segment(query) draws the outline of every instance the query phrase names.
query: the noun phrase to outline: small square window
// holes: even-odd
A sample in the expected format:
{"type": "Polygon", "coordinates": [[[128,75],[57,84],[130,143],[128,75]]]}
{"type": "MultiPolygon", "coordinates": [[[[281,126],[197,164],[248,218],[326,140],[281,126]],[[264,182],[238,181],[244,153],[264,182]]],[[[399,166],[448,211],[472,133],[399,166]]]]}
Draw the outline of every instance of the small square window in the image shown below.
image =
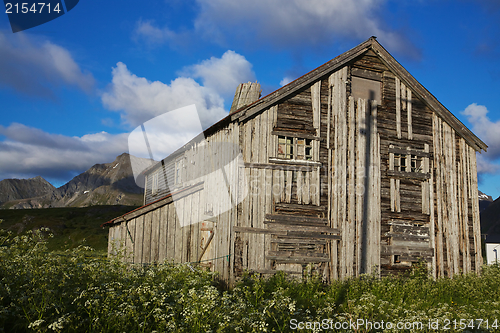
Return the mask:
{"type": "Polygon", "coordinates": [[[307,160],[312,160],[312,139],[297,138],[284,136],[278,136],[278,146],[277,157],[282,158],[288,159],[307,160]]]}
{"type": "Polygon", "coordinates": [[[152,195],[156,195],[158,191],[159,187],[158,174],[157,172],[152,175],[152,183],[151,187],[152,195]]]}
{"type": "Polygon", "coordinates": [[[294,155],[293,142],[293,137],[278,136],[278,157],[289,159],[293,159],[294,155]]]}
{"type": "Polygon", "coordinates": [[[420,173],[423,172],[423,161],[422,157],[414,155],[411,155],[411,172],[416,172],[420,173]]]}
{"type": "Polygon", "coordinates": [[[394,170],[399,171],[403,171],[403,172],[407,171],[406,160],[406,155],[394,153],[394,170]]]}

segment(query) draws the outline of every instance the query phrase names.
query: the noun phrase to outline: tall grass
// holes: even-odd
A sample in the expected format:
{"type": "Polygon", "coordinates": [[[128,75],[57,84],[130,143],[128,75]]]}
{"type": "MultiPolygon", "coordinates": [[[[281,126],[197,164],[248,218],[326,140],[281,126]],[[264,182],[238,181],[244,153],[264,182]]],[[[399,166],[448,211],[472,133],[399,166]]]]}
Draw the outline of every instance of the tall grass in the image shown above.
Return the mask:
{"type": "MultiPolygon", "coordinates": [[[[500,267],[486,267],[480,276],[472,274],[449,279],[431,280],[422,267],[403,277],[377,279],[369,276],[325,285],[318,279],[313,277],[302,281],[290,279],[282,273],[266,279],[246,274],[231,291],[218,287],[216,275],[198,268],[193,269],[185,265],[166,264],[143,267],[130,267],[117,260],[106,260],[93,255],[92,249],[83,246],[63,252],[48,251],[46,247],[47,231],[41,230],[22,236],[16,236],[0,230],[0,331],[7,332],[268,332],[287,332],[296,326],[303,327],[303,331],[321,331],[321,327],[313,323],[330,323],[326,331],[333,323],[354,322],[361,319],[373,322],[411,323],[422,322],[423,328],[388,329],[384,331],[433,331],[427,326],[429,321],[439,321],[439,331],[449,322],[449,332],[460,331],[460,320],[477,330],[479,319],[488,320],[489,331],[497,331],[490,326],[500,317],[500,267]]],[[[351,327],[343,331],[371,331],[365,326],[351,327]]]]}

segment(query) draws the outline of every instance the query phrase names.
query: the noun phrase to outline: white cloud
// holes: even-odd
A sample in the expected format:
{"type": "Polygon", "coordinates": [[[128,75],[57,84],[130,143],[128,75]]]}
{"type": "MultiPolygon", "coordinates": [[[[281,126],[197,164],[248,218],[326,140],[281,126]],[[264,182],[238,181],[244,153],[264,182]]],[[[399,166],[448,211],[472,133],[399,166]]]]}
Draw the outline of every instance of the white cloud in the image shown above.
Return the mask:
{"type": "MultiPolygon", "coordinates": [[[[119,62],[112,72],[112,81],[106,92],[102,94],[102,101],[105,107],[111,110],[120,112],[123,121],[134,127],[152,118],[188,105],[195,104],[203,127],[207,128],[228,114],[224,109],[224,97],[232,98],[236,88],[239,83],[254,79],[255,75],[251,69],[252,65],[242,56],[232,51],[226,51],[221,58],[214,57],[183,69],[180,72],[181,76],[173,80],[168,84],[158,81],[150,81],[143,77],[139,77],[129,71],[124,63],[119,62]],[[201,79],[203,86],[196,82],[194,78],[201,79]]],[[[183,119],[180,123],[171,125],[166,131],[173,134],[182,132],[185,125],[189,123],[190,119],[183,119]],[[184,126],[178,126],[181,122],[184,126]]]]}
{"type": "Polygon", "coordinates": [[[474,103],[470,104],[464,111],[460,112],[467,117],[468,122],[472,125],[472,129],[474,133],[488,145],[488,151],[485,153],[477,154],[477,164],[479,173],[496,173],[500,170],[500,166],[494,162],[500,158],[500,121],[491,121],[488,116],[488,111],[485,106],[474,103]]]}
{"type": "Polygon", "coordinates": [[[136,27],[133,33],[135,39],[140,39],[150,44],[161,44],[167,42],[172,41],[178,36],[175,32],[171,30],[167,27],[159,28],[155,26],[153,21],[143,21],[142,19],[137,22],[136,27]]]}
{"type": "Polygon", "coordinates": [[[477,170],[478,174],[497,174],[500,170],[500,165],[494,163],[488,160],[484,155],[480,154],[476,154],[477,170]]]}
{"type": "Polygon", "coordinates": [[[386,0],[354,0],[350,1],[336,0],[278,0],[274,1],[262,0],[249,1],[245,2],[229,0],[197,0],[201,10],[195,22],[195,27],[198,32],[213,40],[217,40],[222,43],[226,42],[225,36],[232,35],[239,41],[254,42],[268,41],[273,45],[302,47],[330,43],[335,39],[342,38],[352,38],[364,40],[373,35],[377,36],[383,44],[394,50],[402,50],[403,45],[407,44],[399,34],[384,28],[379,15],[386,0]]]}
{"type": "Polygon", "coordinates": [[[127,133],[114,135],[104,132],[89,134],[79,137],[72,137],[48,133],[36,128],[14,123],[7,127],[0,126],[0,135],[5,136],[5,140],[0,141],[0,179],[16,177],[29,177],[39,175],[45,178],[55,179],[65,182],[70,180],[75,175],[84,171],[96,163],[106,163],[111,162],[120,154],[127,151],[127,133]]]}
{"type": "Polygon", "coordinates": [[[213,57],[198,64],[186,67],[180,73],[183,75],[192,77],[197,79],[200,78],[204,86],[224,96],[234,96],[235,91],[238,84],[249,81],[255,80],[255,75],[252,69],[252,64],[243,56],[233,51],[228,50],[219,58],[213,57]]]}
{"type": "Polygon", "coordinates": [[[26,94],[41,96],[52,96],[54,87],[62,85],[72,85],[86,92],[90,92],[94,85],[94,79],[92,75],[83,71],[75,61],[69,51],[62,47],[47,41],[41,43],[32,41],[29,37],[21,33],[8,36],[0,32],[0,74],[0,84],[12,88],[17,91],[26,94]]]}
{"type": "Polygon", "coordinates": [[[285,77],[280,81],[280,85],[283,86],[284,86],[293,81],[294,79],[290,77],[287,76],[285,77]]]}
{"type": "Polygon", "coordinates": [[[209,126],[227,115],[224,109],[223,100],[218,94],[200,85],[193,78],[179,77],[167,84],[157,81],[152,82],[144,78],[139,77],[131,73],[123,63],[119,62],[112,72],[113,78],[107,92],[102,95],[102,101],[105,107],[111,110],[120,112],[122,119],[133,127],[137,126],[150,119],[162,114],[188,105],[195,104],[198,110],[203,127],[209,126]]]}

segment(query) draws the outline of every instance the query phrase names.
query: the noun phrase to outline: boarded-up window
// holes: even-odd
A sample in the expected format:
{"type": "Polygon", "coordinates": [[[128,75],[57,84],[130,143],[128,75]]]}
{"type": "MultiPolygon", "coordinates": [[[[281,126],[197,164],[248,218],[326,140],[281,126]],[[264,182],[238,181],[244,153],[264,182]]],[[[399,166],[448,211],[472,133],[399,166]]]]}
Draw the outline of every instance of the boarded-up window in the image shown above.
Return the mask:
{"type": "Polygon", "coordinates": [[[356,99],[361,98],[367,100],[376,100],[380,105],[381,97],[381,82],[364,78],[353,76],[352,79],[352,83],[351,92],[352,96],[356,99]]]}

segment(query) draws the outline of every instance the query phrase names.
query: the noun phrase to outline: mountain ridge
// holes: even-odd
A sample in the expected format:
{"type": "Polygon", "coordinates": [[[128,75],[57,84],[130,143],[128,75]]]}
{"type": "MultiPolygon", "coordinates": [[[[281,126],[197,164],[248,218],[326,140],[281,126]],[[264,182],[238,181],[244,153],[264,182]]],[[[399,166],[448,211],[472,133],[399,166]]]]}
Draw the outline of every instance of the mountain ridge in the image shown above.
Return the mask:
{"type": "MultiPolygon", "coordinates": [[[[76,176],[70,181],[58,188],[52,187],[48,192],[30,197],[18,197],[3,203],[2,208],[18,209],[39,208],[64,207],[83,207],[95,205],[130,205],[134,206],[141,205],[143,201],[143,189],[136,185],[134,178],[130,160],[131,156],[127,153],[123,153],[110,163],[95,164],[87,170],[76,176]]],[[[39,176],[38,177],[49,184],[46,180],[39,176]]]]}

